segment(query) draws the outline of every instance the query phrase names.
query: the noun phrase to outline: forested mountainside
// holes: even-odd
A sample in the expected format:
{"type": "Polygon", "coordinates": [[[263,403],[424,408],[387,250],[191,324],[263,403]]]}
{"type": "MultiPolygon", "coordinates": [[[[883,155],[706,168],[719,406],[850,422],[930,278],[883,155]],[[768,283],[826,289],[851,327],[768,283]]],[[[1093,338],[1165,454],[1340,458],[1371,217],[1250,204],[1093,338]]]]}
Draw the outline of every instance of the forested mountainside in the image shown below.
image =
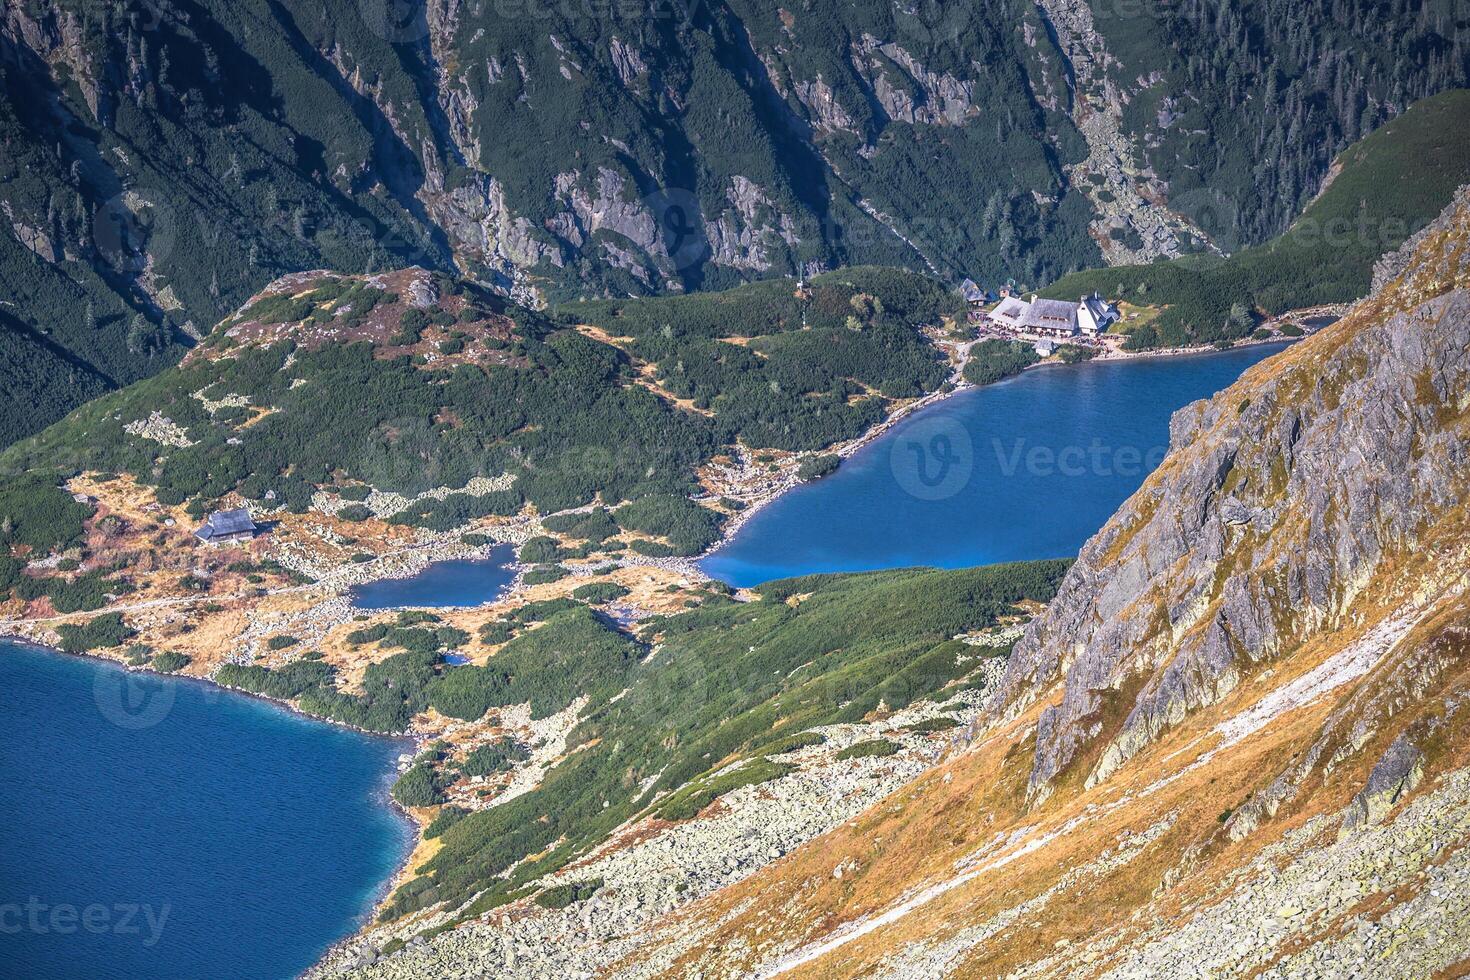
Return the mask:
{"type": "MultiPolygon", "coordinates": [[[[0,453],[0,492],[23,484],[34,497],[65,499],[58,482],[83,471],[127,475],[167,506],[184,505],[197,517],[227,499],[242,499],[260,511],[307,512],[319,490],[358,503],[371,491],[408,500],[394,522],[448,531],[478,517],[518,515],[529,504],[541,516],[600,503],[625,524],[661,540],[637,544],[648,555],[696,555],[710,545],[734,505],[726,501],[695,504],[701,471],[715,459],[735,470],[776,469],[776,456],[823,449],[865,433],[901,405],[950,383],[954,368],[942,349],[946,320],[960,312],[957,295],[926,276],[889,269],[854,269],[820,275],[799,290],[794,280],[768,280],[721,293],[643,301],[628,308],[608,303],[571,304],[556,318],[525,308],[473,283],[415,268],[370,277],[304,272],[278,280],[217,327],[178,367],[87,404],[53,427],[0,453]]],[[[8,511],[44,512],[40,499],[8,511]]]]}
{"type": "Polygon", "coordinates": [[[419,5],[360,0],[294,4],[257,0],[6,0],[0,31],[0,192],[5,376],[24,408],[6,414],[3,441],[35,430],[87,396],[146,375],[177,358],[190,339],[279,275],[317,267],[357,274],[413,265],[458,272],[520,297],[548,300],[717,288],[751,278],[874,263],[1038,284],[1076,268],[1261,242],[1280,231],[1317,189],[1335,152],[1422,96],[1466,81],[1464,12],[1450,0],[1346,9],[1342,4],[1253,2],[1087,6],[1074,0],[903,5],[823,2],[776,9],[740,0],[583,8],[438,0],[419,5]]]}
{"type": "MultiPolygon", "coordinates": [[[[931,773],[762,872],[669,918],[604,969],[615,976],[882,976],[990,975],[1152,977],[1187,971],[1216,975],[1412,977],[1463,973],[1470,936],[1470,742],[1467,580],[1470,408],[1470,186],[1435,223],[1382,267],[1381,288],[1335,325],[1248,372],[1235,386],[1174,416],[1166,462],[1085,547],[1050,604],[1025,630],[973,731],[974,743],[931,773]]],[[[433,946],[378,967],[369,975],[403,977],[432,974],[433,946]]],[[[478,949],[473,931],[438,946],[470,957],[478,949]]]]}
{"type": "Polygon", "coordinates": [[[1294,310],[1351,302],[1370,293],[1379,259],[1439,215],[1458,187],[1470,180],[1470,143],[1459,135],[1470,125],[1470,91],[1456,89],[1427,98],[1343,151],[1334,161],[1327,184],[1282,234],[1260,245],[1250,246],[1226,256],[1203,254],[1145,264],[1096,269],[1070,274],[1040,291],[1043,296],[1072,300],[1096,291],[1143,310],[1137,322],[1125,321],[1129,350],[1248,337],[1264,319],[1294,310]]]}

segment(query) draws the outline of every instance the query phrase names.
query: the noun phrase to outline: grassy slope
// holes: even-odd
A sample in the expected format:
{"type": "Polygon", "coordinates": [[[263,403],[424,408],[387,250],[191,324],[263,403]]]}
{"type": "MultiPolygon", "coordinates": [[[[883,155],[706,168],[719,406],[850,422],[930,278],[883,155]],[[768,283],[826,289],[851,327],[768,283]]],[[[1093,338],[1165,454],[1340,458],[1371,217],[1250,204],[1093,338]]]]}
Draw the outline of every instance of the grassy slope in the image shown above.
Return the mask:
{"type": "MultiPolygon", "coordinates": [[[[960,632],[992,625],[1023,599],[1045,601],[1053,595],[1067,562],[1032,562],[953,572],[914,570],[845,576],[818,576],[769,584],[754,604],[713,598],[698,610],[646,624],[641,637],[658,645],[657,654],[623,666],[613,683],[608,675],[585,679],[594,696],[568,744],[583,747],[551,772],[538,790],[505,804],[467,817],[444,834],[444,846],[421,877],[396,895],[390,915],[444,901],[452,907],[489,888],[481,907],[493,904],[519,886],[567,863],[633,816],[735,759],[759,759],[766,747],[815,726],[860,719],[881,705],[897,709],[942,691],[974,668],[957,663],[957,654],[974,651],[950,638],[960,632]],[[542,856],[505,874],[520,859],[534,853],[542,856]],[[636,790],[645,777],[658,776],[647,791],[636,790]]],[[[565,617],[586,617],[572,610],[507,646],[523,674],[534,672],[536,658],[558,664],[557,644],[537,639],[565,617]]],[[[571,701],[573,691],[561,690],[543,709],[558,710],[571,701]]],[[[489,673],[491,668],[461,667],[446,671],[489,673]]]]}
{"type": "Polygon", "coordinates": [[[1456,90],[1424,100],[1339,155],[1337,176],[1282,236],[1263,246],[1245,249],[1226,259],[1194,257],[1150,265],[1094,270],[1067,276],[1042,292],[1047,296],[1070,299],[1096,289],[1107,295],[1167,307],[1152,324],[1155,337],[1140,336],[1138,345],[1203,342],[1250,333],[1250,325],[1229,323],[1232,305],[1241,303],[1267,314],[1314,305],[1355,300],[1368,291],[1374,262],[1440,213],[1456,187],[1470,179],[1470,143],[1462,136],[1470,121],[1470,91],[1456,90]]]}

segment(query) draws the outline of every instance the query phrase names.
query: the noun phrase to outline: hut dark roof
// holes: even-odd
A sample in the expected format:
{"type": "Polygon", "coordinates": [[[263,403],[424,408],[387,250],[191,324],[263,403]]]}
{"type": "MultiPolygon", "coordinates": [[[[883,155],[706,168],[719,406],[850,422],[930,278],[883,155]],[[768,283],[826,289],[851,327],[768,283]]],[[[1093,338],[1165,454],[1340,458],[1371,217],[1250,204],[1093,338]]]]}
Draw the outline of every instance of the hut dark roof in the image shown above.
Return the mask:
{"type": "Polygon", "coordinates": [[[196,533],[203,540],[238,534],[253,534],[258,528],[251,518],[248,509],[240,509],[221,511],[211,514],[207,522],[196,533]]]}

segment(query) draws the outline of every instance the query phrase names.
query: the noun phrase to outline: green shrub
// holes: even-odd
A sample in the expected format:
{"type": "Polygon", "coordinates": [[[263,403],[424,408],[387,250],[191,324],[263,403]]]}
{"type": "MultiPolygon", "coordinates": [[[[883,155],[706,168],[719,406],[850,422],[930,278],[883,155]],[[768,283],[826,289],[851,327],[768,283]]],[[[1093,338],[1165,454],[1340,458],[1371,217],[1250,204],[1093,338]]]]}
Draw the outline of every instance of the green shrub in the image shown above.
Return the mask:
{"type": "Polygon", "coordinates": [[[572,538],[599,543],[618,534],[621,530],[609,511],[604,508],[598,508],[590,512],[564,515],[547,518],[543,523],[547,529],[572,538]]]}
{"type": "Polygon", "coordinates": [[[538,564],[556,561],[559,556],[559,549],[556,541],[550,537],[540,536],[529,539],[520,549],[517,559],[524,564],[538,564]]]}
{"type": "Polygon", "coordinates": [[[795,766],[773,762],[765,758],[759,758],[722,775],[701,780],[677,792],[655,811],[655,816],[665,820],[678,821],[694,818],[719,797],[736,789],[777,779],[795,770],[795,766]]]}
{"type": "Polygon", "coordinates": [[[424,834],[425,839],[433,839],[439,837],[471,812],[457,806],[444,806],[425,829],[424,834]]]}
{"type": "Polygon", "coordinates": [[[240,689],[282,700],[294,700],[307,692],[322,689],[330,691],[335,669],[320,660],[320,655],[308,655],[274,670],[258,666],[246,666],[228,663],[220,667],[214,677],[221,685],[240,689]]]}
{"type": "Polygon", "coordinates": [[[296,637],[284,634],[280,634],[271,637],[267,642],[267,648],[272,651],[279,651],[296,645],[300,642],[296,637]]]}
{"type": "Polygon", "coordinates": [[[842,462],[841,457],[834,455],[821,455],[804,459],[799,466],[797,473],[798,479],[803,482],[810,482],[823,478],[836,472],[840,467],[842,462]]]}
{"type": "Polygon", "coordinates": [[[486,622],[480,627],[479,636],[481,642],[487,645],[497,645],[508,641],[514,634],[514,623],[502,620],[486,622]]]}
{"type": "Polygon", "coordinates": [[[824,744],[826,740],[825,736],[817,732],[802,732],[790,735],[762,745],[757,751],[763,755],[779,755],[796,751],[803,748],[824,744]]]}
{"type": "Polygon", "coordinates": [[[686,497],[663,494],[648,495],[623,506],[613,513],[614,518],[622,528],[666,539],[675,554],[692,556],[701,553],[719,540],[724,515],[697,505],[686,497]]]}
{"type": "Polygon", "coordinates": [[[964,376],[969,383],[979,386],[990,384],[1016,374],[1039,362],[1040,358],[1031,345],[1016,341],[992,339],[979,342],[972,347],[970,357],[965,367],[964,376]]]}
{"type": "Polygon", "coordinates": [[[414,764],[399,777],[392,789],[392,796],[403,807],[425,807],[439,804],[445,800],[440,783],[433,767],[424,761],[414,764]]]}
{"type": "Polygon", "coordinates": [[[93,619],[83,625],[63,624],[56,628],[61,640],[61,650],[72,653],[81,653],[97,649],[118,647],[137,633],[126,625],[120,613],[110,613],[93,619]]]}
{"type": "Polygon", "coordinates": [[[80,542],[84,531],[84,521],[94,512],[91,506],[74,500],[68,492],[58,486],[57,480],[43,472],[8,478],[0,483],[0,553],[16,545],[27,545],[42,554],[80,542]]]}
{"type": "Polygon", "coordinates": [[[854,744],[836,753],[835,759],[839,761],[872,757],[884,757],[893,755],[899,751],[900,746],[893,742],[883,739],[875,739],[854,744]]]}
{"type": "Polygon", "coordinates": [[[460,770],[467,776],[485,776],[509,770],[516,763],[526,761],[530,757],[527,751],[509,739],[501,739],[495,742],[478,747],[469,754],[460,766],[460,770]]]}
{"type": "Polygon", "coordinates": [[[564,597],[528,603],[514,612],[512,616],[515,621],[526,624],[546,621],[560,613],[570,610],[579,608],[579,604],[572,599],[564,597]]]}
{"type": "Polygon", "coordinates": [[[534,586],[553,583],[562,580],[571,574],[567,569],[554,565],[536,567],[523,575],[523,584],[527,586],[534,586]]]}
{"type": "Polygon", "coordinates": [[[603,886],[603,879],[592,879],[592,880],[561,885],[546,889],[536,896],[534,900],[537,904],[549,909],[562,909],[574,904],[587,900],[603,886]]]}
{"type": "Polygon", "coordinates": [[[958,727],[960,723],[954,718],[943,716],[938,716],[905,726],[905,730],[916,733],[930,733],[948,730],[958,727]]]}
{"type": "Polygon", "coordinates": [[[598,582],[581,586],[575,589],[571,594],[574,599],[594,605],[600,605],[613,602],[628,595],[630,590],[623,586],[613,583],[598,582]]]}
{"type": "Polygon", "coordinates": [[[377,624],[370,627],[349,632],[345,638],[348,643],[355,646],[359,646],[380,641],[388,635],[389,627],[385,624],[377,624]]]}
{"type": "Polygon", "coordinates": [[[370,519],[374,516],[374,512],[364,504],[353,503],[339,509],[336,516],[343,520],[355,523],[363,522],[370,519]]]}
{"type": "Polygon", "coordinates": [[[549,619],[543,627],[524,633],[507,643],[486,667],[458,666],[448,667],[428,688],[429,703],[442,713],[452,717],[470,720],[481,718],[490,707],[530,702],[533,718],[543,718],[562,710],[581,693],[595,700],[617,693],[639,658],[640,648],[625,636],[608,627],[602,619],[586,607],[572,601],[572,608],[549,619]]]}
{"type": "Polygon", "coordinates": [[[153,658],[152,667],[159,672],[170,673],[180,670],[189,664],[192,660],[189,656],[173,651],[166,651],[158,654],[153,658]]]}

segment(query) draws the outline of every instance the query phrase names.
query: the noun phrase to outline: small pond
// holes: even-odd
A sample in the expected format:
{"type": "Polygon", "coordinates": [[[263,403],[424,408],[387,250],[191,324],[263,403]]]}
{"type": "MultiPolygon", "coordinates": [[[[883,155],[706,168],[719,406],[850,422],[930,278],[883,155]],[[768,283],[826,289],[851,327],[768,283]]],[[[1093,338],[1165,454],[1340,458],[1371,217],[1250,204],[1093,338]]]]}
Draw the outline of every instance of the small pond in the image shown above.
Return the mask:
{"type": "Polygon", "coordinates": [[[373,610],[404,608],[469,608],[487,604],[501,597],[515,579],[514,548],[508,544],[493,548],[489,558],[434,562],[412,577],[378,580],[353,587],[349,592],[353,605],[360,609],[373,610]]]}

